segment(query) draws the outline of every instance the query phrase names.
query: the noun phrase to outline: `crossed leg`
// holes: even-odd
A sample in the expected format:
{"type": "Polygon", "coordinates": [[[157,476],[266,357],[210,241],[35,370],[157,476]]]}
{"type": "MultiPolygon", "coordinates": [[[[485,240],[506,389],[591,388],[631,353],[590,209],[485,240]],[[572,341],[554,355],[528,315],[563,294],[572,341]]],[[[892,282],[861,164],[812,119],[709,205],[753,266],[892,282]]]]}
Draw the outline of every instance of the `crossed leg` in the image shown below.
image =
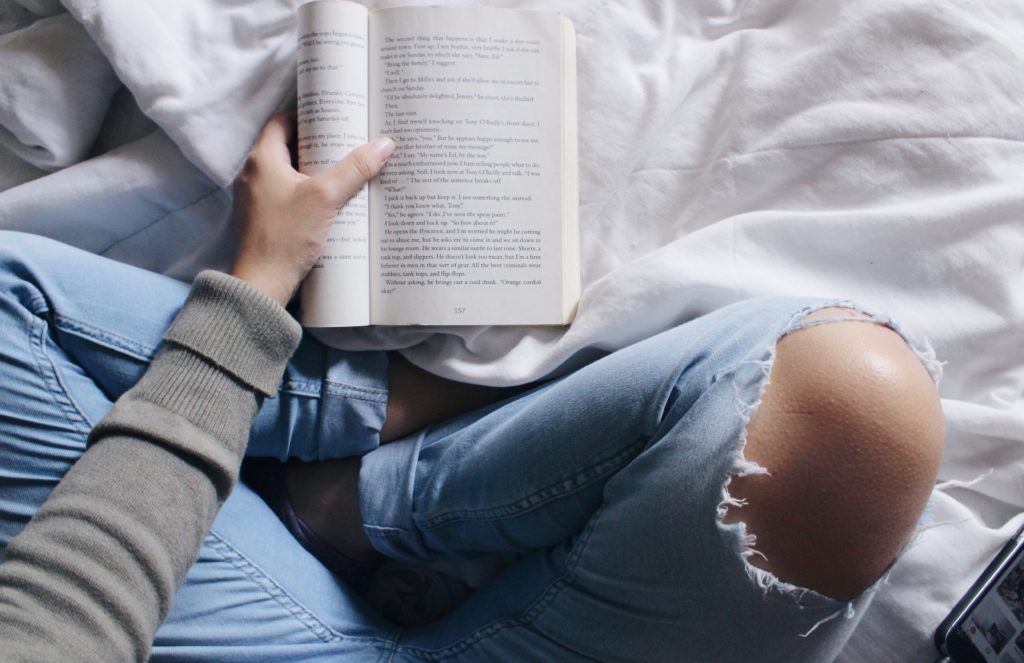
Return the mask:
{"type": "MultiPolygon", "coordinates": [[[[769,471],[733,477],[727,489],[737,502],[726,512],[725,523],[744,522],[757,541],[749,562],[790,582],[836,598],[849,599],[863,591],[888,567],[908,540],[930,494],[943,449],[943,426],[937,392],[925,368],[899,335],[883,325],[848,322],[810,326],[780,339],[769,385],[747,429],[746,459],[769,471]]],[[[289,485],[298,511],[324,539],[352,558],[366,558],[374,549],[363,531],[358,506],[358,457],[290,468],[289,485]]],[[[808,320],[836,317],[869,317],[846,309],[826,308],[807,315],[808,320]]],[[[400,399],[411,392],[403,388],[400,399]]]]}
{"type": "MultiPolygon", "coordinates": [[[[320,526],[320,534],[351,555],[365,554],[376,546],[394,556],[418,559],[457,557],[473,550],[535,550],[553,544],[566,568],[597,583],[571,600],[567,589],[558,598],[574,606],[574,619],[544,634],[582,655],[617,658],[613,650],[585,648],[602,641],[609,622],[586,617],[608,611],[608,600],[637,614],[618,619],[620,640],[646,642],[654,661],[674,644],[691,647],[707,635],[652,634],[651,624],[659,622],[658,600],[685,605],[687,589],[699,585],[693,573],[665,560],[675,557],[706,566],[708,610],[691,618],[710,632],[742,629],[744,610],[751,624],[764,624],[765,632],[744,634],[761,647],[781,623],[792,638],[843,612],[842,603],[866,605],[863,595],[893,561],[910,538],[932,488],[942,450],[942,421],[936,389],[921,360],[897,332],[847,308],[820,308],[790,323],[769,359],[753,358],[736,365],[731,353],[745,351],[748,340],[722,352],[731,341],[711,340],[709,352],[684,349],[683,356],[723,355],[727,367],[670,397],[657,424],[645,424],[646,408],[631,414],[629,387],[654,402],[663,396],[632,377],[610,387],[610,394],[582,379],[580,412],[565,404],[561,419],[523,428],[562,449],[574,443],[573,421],[585,432],[577,463],[591,471],[603,445],[602,437],[624,437],[620,469],[597,488],[574,488],[575,497],[564,499],[550,482],[535,497],[501,507],[472,504],[489,481],[505,482],[534,459],[523,431],[511,433],[502,460],[481,464],[477,473],[443,465],[446,455],[472,466],[476,459],[457,451],[461,443],[486,456],[501,425],[524,426],[521,412],[492,428],[473,421],[453,425],[450,440],[442,433],[399,442],[421,456],[412,484],[394,490],[424,493],[409,508],[414,515],[379,524],[381,499],[374,485],[381,463],[373,463],[357,486],[359,458],[312,470],[328,485],[337,469],[346,476],[321,493],[314,483],[290,482],[300,495],[300,507],[320,526]],[[694,502],[703,494],[705,511],[714,497],[725,539],[714,539],[694,502]],[[718,431],[738,408],[755,410],[744,432],[718,431]],[[740,557],[764,598],[747,583],[724,582],[738,569],[729,556],[740,557]],[[764,611],[785,596],[802,622],[764,611]],[[661,583],[631,569],[631,558],[662,570],[661,583]],[[655,440],[629,453],[630,429],[655,440]],[[737,396],[756,386],[762,401],[757,409],[737,396]],[[444,500],[446,491],[470,495],[463,505],[444,500]],[[698,545],[686,537],[690,527],[710,537],[698,545]],[[557,521],[549,534],[546,524],[523,524],[522,520],[557,521]],[[721,598],[746,593],[744,606],[721,598]],[[333,506],[346,504],[348,517],[338,518],[333,506]],[[717,608],[734,623],[707,616],[717,608]],[[468,533],[456,533],[459,519],[466,519],[468,533]],[[588,507],[567,508],[557,502],[587,503],[588,507]],[[757,379],[770,366],[770,384],[757,379]],[[739,447],[715,440],[745,439],[739,447]],[[650,638],[622,637],[622,629],[650,638]],[[721,564],[709,551],[720,545],[721,564]],[[631,422],[618,431],[616,418],[631,422]],[[534,532],[529,541],[515,530],[534,532]],[[742,451],[746,461],[728,460],[742,451]]],[[[627,350],[617,369],[592,372],[616,381],[638,364],[672,365],[671,342],[652,340],[656,351],[627,350]]],[[[816,656],[843,641],[838,634],[831,644],[797,642],[781,652],[814,651],[816,656]]],[[[555,384],[547,397],[548,407],[572,401],[572,387],[555,384]]],[[[658,372],[661,385],[684,377],[658,372]]],[[[495,585],[512,594],[516,583],[499,580],[495,585]]],[[[485,593],[484,603],[499,602],[494,590],[485,593]]],[[[737,322],[730,320],[709,331],[712,335],[737,322]]],[[[700,374],[693,357],[685,370],[700,374]]],[[[531,628],[549,619],[539,614],[531,628]]],[[[438,656],[455,650],[428,649],[438,656]]],[[[756,316],[759,303],[745,305],[756,316]]],[[[634,648],[628,656],[644,659],[634,648]]]]}
{"type": "MultiPolygon", "coordinates": [[[[941,424],[934,388],[917,359],[894,332],[869,322],[847,321],[790,331],[780,340],[763,402],[749,425],[745,454],[771,473],[733,477],[728,490],[749,505],[728,510],[724,524],[715,517],[745,423],[736,417],[737,392],[759,391],[763,349],[771,346],[799,304],[755,301],[688,326],[506,405],[403,438],[368,455],[360,483],[361,534],[371,533],[375,546],[399,557],[428,559],[510,548],[527,556],[513,573],[501,577],[450,620],[408,639],[401,652],[440,652],[473,660],[520,651],[605,658],[659,659],[674,650],[700,658],[707,632],[727,633],[763,622],[765,633],[744,632],[754,643],[774,632],[794,632],[835,611],[836,603],[812,596],[798,607],[807,615],[769,610],[746,581],[734,521],[742,521],[758,538],[753,548],[767,557],[749,560],[787,583],[843,600],[859,593],[881,573],[908,538],[932,483],[941,445],[941,424]],[[388,503],[380,494],[408,489],[417,508],[388,503]],[[504,638],[490,633],[480,622],[499,625],[504,638]]],[[[54,314],[47,289],[12,302],[12,325],[26,324],[25,353],[10,356],[22,371],[11,386],[26,386],[47,414],[16,406],[13,416],[24,422],[26,461],[53,455],[53,471],[38,477],[9,466],[2,510],[6,537],[24,524],[38,500],[82,450],[88,426],[143,368],[185,289],[169,283],[157,320],[145,320],[147,343],[118,336],[154,295],[150,290],[110,329],[80,329],[72,318],[58,316],[49,332],[44,319],[54,314]],[[38,361],[63,362],[40,373],[38,361]]],[[[288,638],[288,623],[316,618],[268,590],[283,588],[325,615],[333,610],[321,596],[348,600],[322,586],[312,591],[308,563],[282,554],[288,541],[247,549],[249,539],[262,543],[275,537],[250,494],[241,488],[230,502],[163,634],[159,651],[186,657],[181,642],[197,643],[200,658],[213,647],[226,661],[231,651],[242,661],[271,637],[288,638]],[[250,618],[259,600],[276,627],[223,641],[189,620],[218,604],[225,603],[217,622],[231,625],[233,613],[250,618]],[[254,581],[230,547],[278,575],[250,595],[242,593],[254,581]],[[223,588],[228,575],[238,576],[238,594],[223,588]],[[308,570],[287,578],[292,566],[308,570]]],[[[388,648],[388,628],[356,625],[368,638],[328,638],[312,630],[302,658],[328,645],[388,648]]],[[[93,309],[112,308],[108,293],[95,293],[93,309]]],[[[355,608],[338,620],[373,621],[355,608]]]]}

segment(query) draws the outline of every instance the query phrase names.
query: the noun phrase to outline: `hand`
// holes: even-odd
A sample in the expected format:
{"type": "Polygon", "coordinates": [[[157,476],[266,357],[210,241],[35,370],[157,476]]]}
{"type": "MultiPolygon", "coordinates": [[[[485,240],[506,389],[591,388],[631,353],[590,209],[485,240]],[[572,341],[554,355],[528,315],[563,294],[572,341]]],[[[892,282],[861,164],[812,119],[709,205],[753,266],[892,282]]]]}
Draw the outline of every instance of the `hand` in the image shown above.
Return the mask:
{"type": "Polygon", "coordinates": [[[369,180],[376,175],[395,147],[389,138],[379,138],[354,150],[345,159],[315,176],[304,175],[293,169],[288,145],[295,131],[293,116],[287,113],[277,113],[265,126],[234,185],[235,220],[241,224],[242,236],[231,273],[260,289],[283,306],[290,300],[298,286],[320,256],[332,223],[343,206],[369,180]]]}

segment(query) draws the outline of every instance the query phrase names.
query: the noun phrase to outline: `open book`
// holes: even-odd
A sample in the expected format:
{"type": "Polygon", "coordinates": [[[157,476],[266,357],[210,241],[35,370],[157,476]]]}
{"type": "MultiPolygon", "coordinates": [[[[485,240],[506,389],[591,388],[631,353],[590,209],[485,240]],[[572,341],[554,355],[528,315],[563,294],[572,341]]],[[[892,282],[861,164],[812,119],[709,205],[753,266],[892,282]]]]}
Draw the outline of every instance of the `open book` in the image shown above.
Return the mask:
{"type": "Polygon", "coordinates": [[[341,160],[348,152],[378,134],[393,137],[397,148],[380,175],[348,203],[335,220],[323,255],[301,287],[302,322],[308,326],[565,324],[572,319],[580,293],[575,38],[571,23],[556,13],[467,7],[407,7],[369,11],[362,5],[341,0],[320,0],[298,7],[298,146],[300,171],[311,175],[341,160]]]}

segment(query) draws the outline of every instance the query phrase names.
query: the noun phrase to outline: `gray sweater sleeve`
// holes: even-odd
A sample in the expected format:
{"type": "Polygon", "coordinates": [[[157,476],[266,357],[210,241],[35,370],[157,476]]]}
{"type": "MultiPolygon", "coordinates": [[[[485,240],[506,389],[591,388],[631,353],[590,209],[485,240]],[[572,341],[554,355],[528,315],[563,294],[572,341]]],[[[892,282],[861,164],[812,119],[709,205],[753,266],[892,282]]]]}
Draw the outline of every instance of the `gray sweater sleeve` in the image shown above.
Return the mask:
{"type": "Polygon", "coordinates": [[[194,560],[219,508],[235,484],[253,418],[264,395],[274,397],[285,366],[302,335],[298,324],[272,300],[242,281],[220,273],[205,272],[198,276],[186,303],[165,336],[164,345],[139,383],[118,400],[111,411],[91,432],[87,451],[65,476],[23,531],[11,541],[0,569],[0,659],[7,661],[145,661],[156,630],[167,614],[176,591],[194,560]]]}

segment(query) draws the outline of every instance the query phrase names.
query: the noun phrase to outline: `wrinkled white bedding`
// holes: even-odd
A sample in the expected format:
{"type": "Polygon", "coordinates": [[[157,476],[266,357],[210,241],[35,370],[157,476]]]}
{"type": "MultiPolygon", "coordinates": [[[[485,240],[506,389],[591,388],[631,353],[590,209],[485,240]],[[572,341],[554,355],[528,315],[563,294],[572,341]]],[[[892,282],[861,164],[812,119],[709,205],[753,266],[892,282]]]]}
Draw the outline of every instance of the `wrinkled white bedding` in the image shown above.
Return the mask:
{"type": "MultiPolygon", "coordinates": [[[[1017,0],[678,0],[561,0],[548,3],[509,0],[487,4],[561,10],[573,19],[578,33],[583,297],[575,324],[567,329],[374,330],[336,334],[332,340],[353,347],[401,347],[412,361],[444,375],[494,384],[523,382],[616,348],[738,299],[767,293],[848,297],[895,314],[911,333],[928,339],[946,364],[941,386],[948,432],[943,481],[985,478],[970,486],[937,490],[932,523],[897,566],[843,655],[846,661],[931,661],[930,632],[994,551],[1024,520],[1024,241],[1024,6],[1017,0]]],[[[228,184],[265,118],[294,95],[293,1],[176,0],[64,0],[0,0],[0,227],[28,230],[185,279],[204,266],[223,265],[231,250],[228,184]]]]}

